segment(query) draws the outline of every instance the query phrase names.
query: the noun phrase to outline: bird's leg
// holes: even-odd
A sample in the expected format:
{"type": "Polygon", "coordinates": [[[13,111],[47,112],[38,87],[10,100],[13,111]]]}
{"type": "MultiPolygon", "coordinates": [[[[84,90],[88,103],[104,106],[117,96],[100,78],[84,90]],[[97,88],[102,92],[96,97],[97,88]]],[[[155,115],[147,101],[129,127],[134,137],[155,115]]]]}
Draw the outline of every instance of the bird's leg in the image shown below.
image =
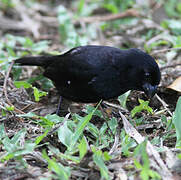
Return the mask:
{"type": "Polygon", "coordinates": [[[111,129],[110,128],[108,124],[109,117],[108,117],[107,113],[105,113],[103,108],[102,105],[103,102],[101,102],[99,106],[99,108],[102,113],[103,117],[105,120],[105,122],[107,126],[110,131],[111,135],[114,136],[111,129]]]}
{"type": "Polygon", "coordinates": [[[58,115],[60,115],[60,111],[62,102],[62,97],[61,95],[58,102],[58,106],[56,111],[56,115],[60,116],[58,115]]]}

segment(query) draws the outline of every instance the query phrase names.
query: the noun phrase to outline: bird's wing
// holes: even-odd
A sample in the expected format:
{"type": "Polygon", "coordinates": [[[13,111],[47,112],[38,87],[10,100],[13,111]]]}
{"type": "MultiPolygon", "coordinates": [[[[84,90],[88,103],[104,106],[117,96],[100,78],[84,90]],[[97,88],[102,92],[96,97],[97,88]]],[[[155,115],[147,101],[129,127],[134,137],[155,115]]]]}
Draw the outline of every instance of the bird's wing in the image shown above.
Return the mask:
{"type": "Polygon", "coordinates": [[[82,81],[89,81],[94,77],[95,73],[96,65],[90,64],[87,58],[83,56],[85,55],[83,54],[74,55],[68,54],[70,55],[65,54],[67,55],[62,55],[57,58],[58,59],[48,67],[46,69],[44,73],[45,76],[56,82],[60,81],[59,82],[59,84],[62,82],[70,80],[73,81],[82,81]]]}
{"type": "Polygon", "coordinates": [[[97,96],[101,97],[101,99],[105,99],[104,100],[116,97],[123,93],[127,91],[127,81],[125,78],[123,81],[123,76],[121,76],[120,72],[116,69],[113,67],[108,67],[102,71],[99,75],[94,77],[89,83],[90,86],[94,93],[98,95],[97,96]]]}
{"type": "Polygon", "coordinates": [[[106,47],[88,46],[81,47],[75,48],[62,55],[52,64],[47,68],[45,72],[45,76],[48,77],[55,82],[61,84],[61,83],[70,81],[78,85],[86,85],[90,87],[97,95],[104,97],[110,97],[119,95],[120,91],[120,85],[121,79],[119,71],[115,66],[114,61],[116,56],[120,55],[119,49],[106,47]],[[58,78],[57,73],[59,76],[58,78]]]}
{"type": "Polygon", "coordinates": [[[107,63],[107,54],[106,56],[107,52],[108,51],[104,50],[104,47],[92,46],[81,46],[72,49],[64,54],[60,55],[61,56],[56,56],[57,59],[48,67],[47,67],[44,75],[49,78],[52,79],[57,79],[56,75],[59,74],[64,75],[63,79],[64,78],[81,79],[87,79],[89,80],[93,78],[95,74],[96,69],[100,66],[102,66],[107,63]],[[105,53],[103,55],[102,51],[103,52],[105,53]]]}

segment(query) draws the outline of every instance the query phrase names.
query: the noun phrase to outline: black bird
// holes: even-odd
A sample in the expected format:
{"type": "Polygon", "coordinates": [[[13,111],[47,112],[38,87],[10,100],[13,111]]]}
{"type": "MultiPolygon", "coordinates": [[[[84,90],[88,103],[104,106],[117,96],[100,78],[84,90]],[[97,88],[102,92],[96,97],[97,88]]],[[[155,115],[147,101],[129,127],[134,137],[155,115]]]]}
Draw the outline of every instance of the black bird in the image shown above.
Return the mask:
{"type": "Polygon", "coordinates": [[[106,46],[100,46],[90,45],[86,46],[82,46],[74,48],[61,55],[49,56],[23,57],[14,61],[21,65],[41,66],[45,69],[44,76],[52,80],[60,95],[65,98],[77,102],[90,103],[94,103],[101,100],[106,100],[114,98],[124,93],[129,90],[137,90],[144,91],[150,99],[155,93],[161,77],[159,68],[153,57],[142,51],[134,48],[126,50],[121,50],[117,48],[106,46]]]}

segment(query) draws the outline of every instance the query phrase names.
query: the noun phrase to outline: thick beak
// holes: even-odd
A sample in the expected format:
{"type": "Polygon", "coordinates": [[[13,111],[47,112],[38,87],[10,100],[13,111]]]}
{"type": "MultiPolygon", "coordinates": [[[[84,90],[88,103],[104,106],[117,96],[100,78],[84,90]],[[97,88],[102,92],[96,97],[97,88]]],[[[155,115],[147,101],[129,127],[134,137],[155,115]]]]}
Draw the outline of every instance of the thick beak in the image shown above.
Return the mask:
{"type": "Polygon", "coordinates": [[[153,97],[156,92],[158,86],[157,85],[153,86],[151,84],[147,83],[146,83],[143,85],[143,89],[145,93],[148,97],[150,99],[153,97]]]}

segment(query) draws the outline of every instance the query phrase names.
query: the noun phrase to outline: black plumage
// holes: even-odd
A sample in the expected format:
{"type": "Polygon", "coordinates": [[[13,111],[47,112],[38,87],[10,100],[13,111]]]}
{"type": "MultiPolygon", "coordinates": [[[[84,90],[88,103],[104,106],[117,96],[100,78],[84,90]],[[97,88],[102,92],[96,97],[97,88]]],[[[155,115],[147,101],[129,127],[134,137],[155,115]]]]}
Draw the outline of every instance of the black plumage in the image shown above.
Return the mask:
{"type": "Polygon", "coordinates": [[[23,57],[14,61],[21,65],[30,65],[41,66],[45,69],[44,76],[52,80],[54,84],[61,96],[67,99],[77,102],[93,103],[101,100],[106,100],[114,98],[124,93],[129,90],[137,90],[144,91],[150,98],[154,95],[157,87],[160,81],[161,76],[159,68],[153,57],[142,51],[138,49],[121,50],[117,48],[105,46],[82,46],[74,48],[65,53],[61,55],[51,56],[23,57]]]}

